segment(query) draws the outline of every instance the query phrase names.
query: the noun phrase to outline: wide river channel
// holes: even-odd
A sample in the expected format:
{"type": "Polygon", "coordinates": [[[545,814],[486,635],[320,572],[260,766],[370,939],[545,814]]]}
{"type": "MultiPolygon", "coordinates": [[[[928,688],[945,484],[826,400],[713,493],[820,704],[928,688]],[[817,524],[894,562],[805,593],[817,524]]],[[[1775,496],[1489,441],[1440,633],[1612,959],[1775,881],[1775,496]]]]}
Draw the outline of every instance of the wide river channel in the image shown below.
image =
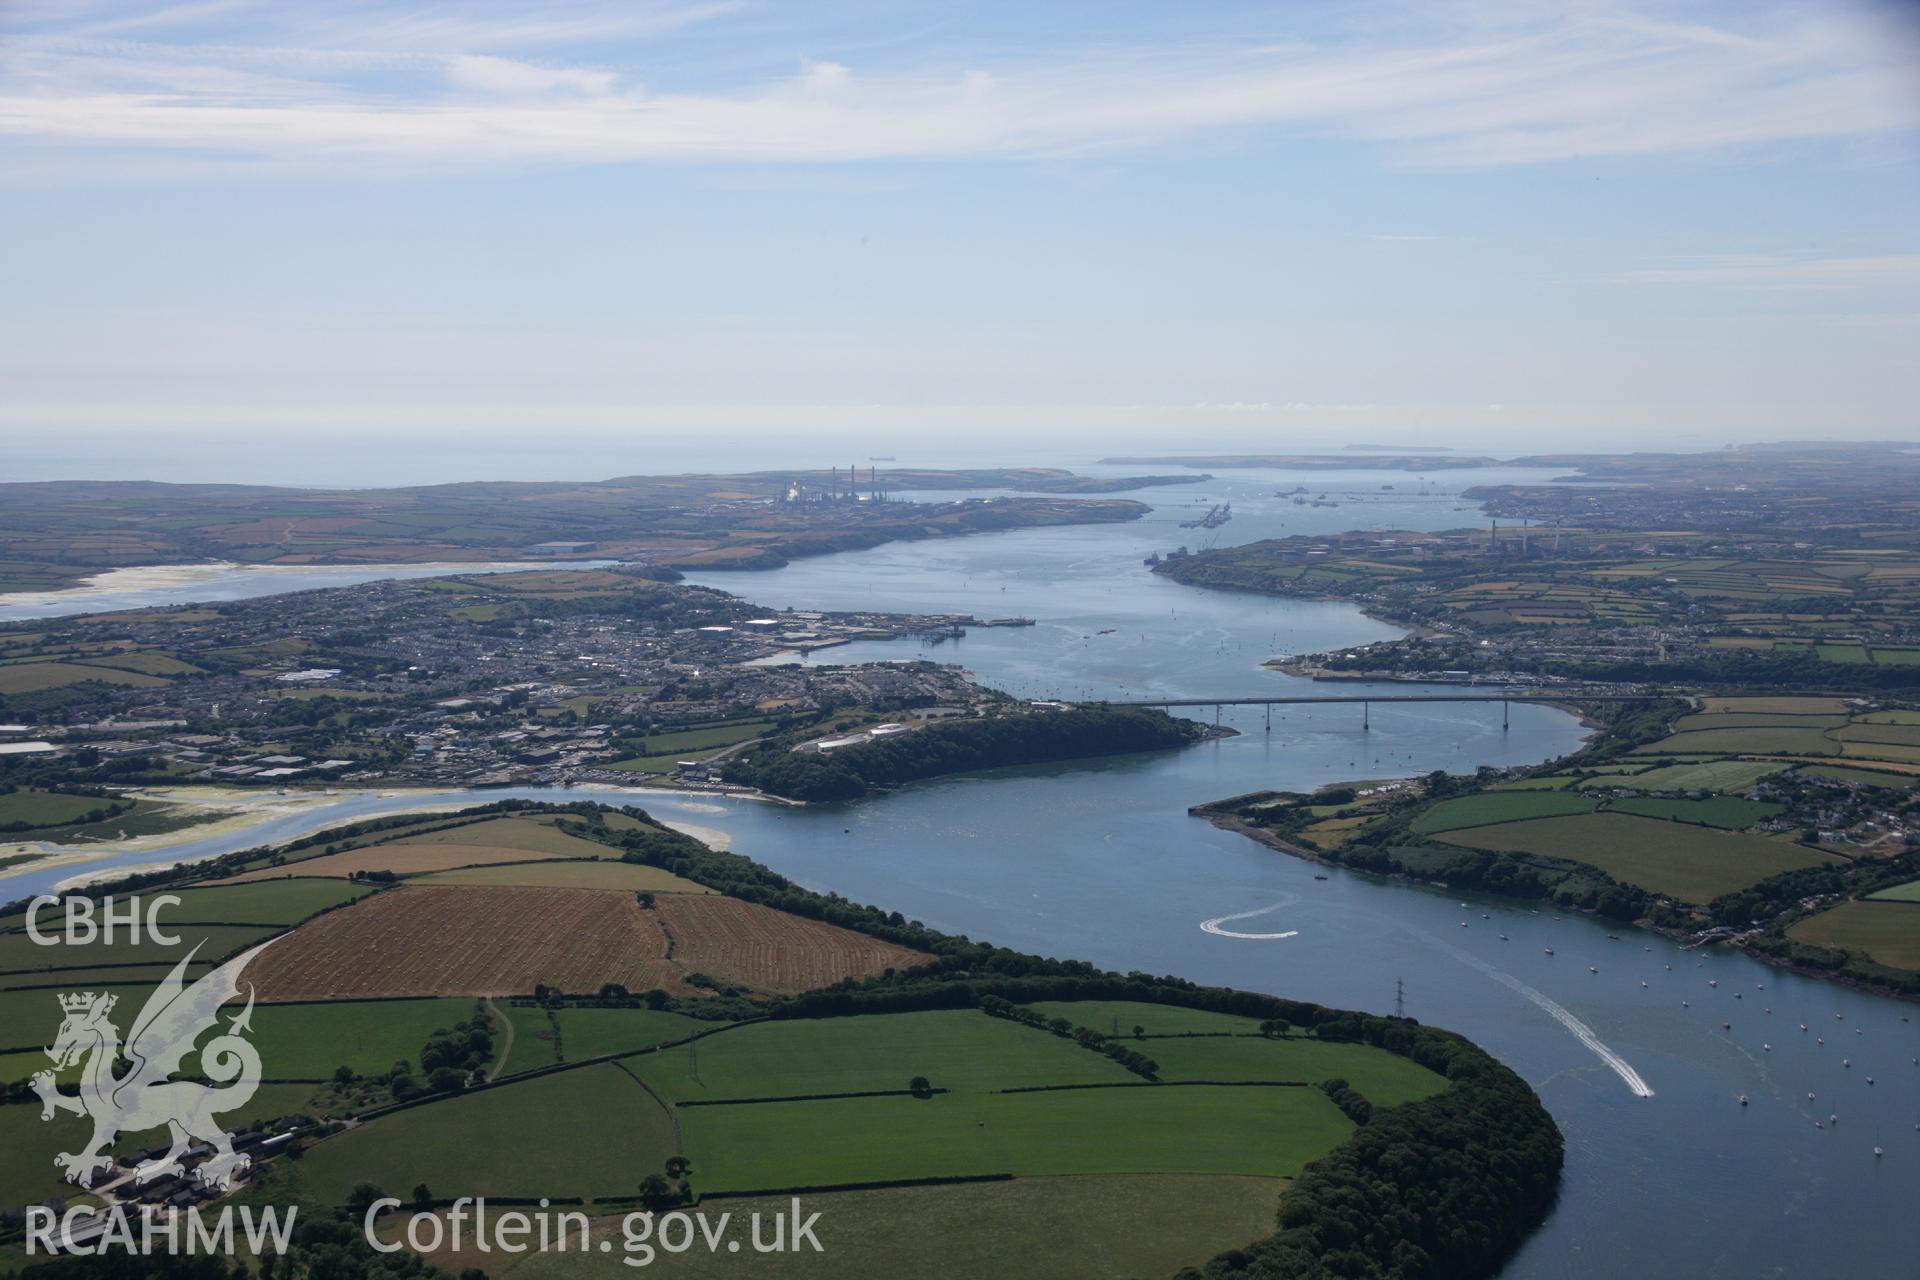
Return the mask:
{"type": "MultiPolygon", "coordinates": [[[[1188,805],[1256,789],[1544,760],[1578,747],[1584,732],[1572,718],[1547,708],[1516,706],[1504,731],[1498,707],[1377,704],[1366,732],[1357,707],[1285,708],[1268,731],[1257,707],[1225,711],[1241,735],[1164,755],[937,780],[855,804],[798,809],[724,797],[661,794],[642,801],[661,817],[724,831],[733,847],[802,882],[1015,948],[1388,1013],[1403,985],[1405,1013],[1467,1034],[1509,1063],[1539,1090],[1567,1136],[1567,1174],[1558,1208],[1507,1269],[1510,1277],[1913,1276],[1917,1270],[1904,1219],[1920,1201],[1920,1007],[1785,973],[1721,950],[1687,952],[1658,937],[1573,916],[1318,868],[1188,817],[1188,805]]],[[[987,683],[1025,696],[1222,696],[1329,691],[1260,667],[1273,654],[1318,650],[1394,634],[1350,607],[1188,589],[1147,573],[1140,561],[1152,549],[1365,527],[1444,528],[1479,522],[1472,506],[1399,473],[1310,477],[1252,470],[1140,495],[1157,509],[1135,525],[1021,531],[941,542],[906,543],[703,580],[768,606],[1034,616],[1037,627],[983,630],[927,651],[898,642],[829,649],[816,662],[924,657],[963,664],[987,683]],[[1232,501],[1235,520],[1216,531],[1178,529],[1217,501],[1232,501]],[[1291,501],[1296,482],[1342,505],[1316,508],[1291,501]]],[[[420,802],[360,795],[239,833],[177,846],[166,856],[209,855],[420,802]]],[[[0,899],[40,890],[56,877],[28,870],[0,880],[0,899]]],[[[1545,478],[1538,473],[1476,473],[1474,483],[1545,478]]],[[[554,791],[486,792],[548,798],[554,791]]]]}

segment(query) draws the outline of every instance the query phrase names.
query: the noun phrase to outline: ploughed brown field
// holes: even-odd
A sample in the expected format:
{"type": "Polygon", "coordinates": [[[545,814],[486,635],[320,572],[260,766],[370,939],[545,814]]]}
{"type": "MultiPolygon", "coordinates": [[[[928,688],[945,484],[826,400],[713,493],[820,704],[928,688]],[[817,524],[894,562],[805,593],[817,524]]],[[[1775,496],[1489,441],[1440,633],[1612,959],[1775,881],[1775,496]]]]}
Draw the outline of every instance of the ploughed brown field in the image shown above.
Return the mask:
{"type": "Polygon", "coordinates": [[[651,910],[640,907],[636,893],[588,888],[412,884],[390,889],[312,919],[267,948],[246,972],[260,1000],[275,1001],[403,996],[529,995],[540,983],[573,994],[595,993],[607,982],[638,992],[659,988],[678,994],[702,994],[684,978],[695,971],[726,985],[790,993],[925,963],[931,956],[845,929],[716,894],[660,894],[651,910]]]}
{"type": "Polygon", "coordinates": [[[848,977],[877,976],[889,968],[906,969],[932,960],[928,954],[849,930],[721,895],[663,895],[656,900],[655,912],[673,940],[672,958],[687,971],[705,974],[723,982],[777,992],[797,992],[827,986],[848,977]]]}
{"type": "Polygon", "coordinates": [[[528,994],[541,983],[572,993],[594,992],[609,981],[639,992],[657,987],[686,993],[679,968],[668,960],[665,934],[631,893],[569,888],[469,886],[449,887],[402,886],[317,917],[270,946],[246,971],[261,1000],[275,1001],[401,995],[470,996],[528,994]]]}

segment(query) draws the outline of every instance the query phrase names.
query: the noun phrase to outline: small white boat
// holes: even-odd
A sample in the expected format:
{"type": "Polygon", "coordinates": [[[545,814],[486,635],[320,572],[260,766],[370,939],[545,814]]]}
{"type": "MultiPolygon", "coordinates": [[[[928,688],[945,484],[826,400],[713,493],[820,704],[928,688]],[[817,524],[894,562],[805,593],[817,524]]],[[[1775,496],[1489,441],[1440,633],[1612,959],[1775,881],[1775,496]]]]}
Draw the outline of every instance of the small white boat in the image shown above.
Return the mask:
{"type": "Polygon", "coordinates": [[[1589,965],[1588,968],[1589,972],[1596,975],[1598,971],[1596,966],[1589,965]]]}
{"type": "Polygon", "coordinates": [[[1739,1105],[1744,1107],[1749,1105],[1749,1099],[1747,1095],[1743,1093],[1738,1096],[1739,1105]]]}
{"type": "Polygon", "coordinates": [[[1544,950],[1544,954],[1551,956],[1555,954],[1553,948],[1547,946],[1544,950]]]}
{"type": "Polygon", "coordinates": [[[1647,988],[1649,984],[1645,981],[1643,979],[1640,983],[1640,985],[1643,989],[1647,988]]]}
{"type": "Polygon", "coordinates": [[[1882,1148],[1877,1145],[1873,1149],[1873,1153],[1876,1158],[1882,1157],[1884,1153],[1882,1148]]]}
{"type": "Polygon", "coordinates": [[[1771,1051],[1771,1047],[1770,1043],[1763,1043],[1763,1051],[1769,1052],[1771,1051]]]}
{"type": "Polygon", "coordinates": [[[1509,940],[1509,937],[1503,933],[1498,935],[1499,940],[1505,941],[1509,940]]]}

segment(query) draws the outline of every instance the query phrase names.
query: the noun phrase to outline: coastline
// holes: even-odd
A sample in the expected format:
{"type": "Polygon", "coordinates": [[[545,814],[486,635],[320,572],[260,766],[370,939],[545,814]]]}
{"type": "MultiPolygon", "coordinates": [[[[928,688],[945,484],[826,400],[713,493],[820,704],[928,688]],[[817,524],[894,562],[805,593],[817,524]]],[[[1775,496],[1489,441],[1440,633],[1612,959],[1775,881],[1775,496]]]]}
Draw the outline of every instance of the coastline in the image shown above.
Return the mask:
{"type": "Polygon", "coordinates": [[[78,576],[78,585],[46,591],[0,593],[0,617],[7,609],[55,607],[125,593],[189,588],[235,573],[291,576],[348,573],[390,574],[403,572],[420,576],[435,576],[435,571],[448,574],[480,572],[515,572],[539,569],[573,568],[614,562],[603,559],[591,561],[493,561],[343,562],[292,564],[261,564],[225,561],[124,566],[78,576]]]}

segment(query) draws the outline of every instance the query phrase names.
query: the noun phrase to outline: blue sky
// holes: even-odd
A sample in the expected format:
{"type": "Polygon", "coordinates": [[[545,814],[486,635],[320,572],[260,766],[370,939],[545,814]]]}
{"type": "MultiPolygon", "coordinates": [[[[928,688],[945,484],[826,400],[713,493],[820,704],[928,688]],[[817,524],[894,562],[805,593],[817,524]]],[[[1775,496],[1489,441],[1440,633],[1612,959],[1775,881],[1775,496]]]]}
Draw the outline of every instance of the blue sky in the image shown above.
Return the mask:
{"type": "Polygon", "coordinates": [[[1424,438],[1524,449],[1720,443],[1738,438],[1920,437],[1920,9],[1824,4],[1074,4],[470,3],[10,0],[0,18],[0,428],[20,442],[314,433],[460,439],[495,433],[865,432],[877,442],[959,430],[1003,439],[1163,440],[1181,448],[1424,438]]]}

